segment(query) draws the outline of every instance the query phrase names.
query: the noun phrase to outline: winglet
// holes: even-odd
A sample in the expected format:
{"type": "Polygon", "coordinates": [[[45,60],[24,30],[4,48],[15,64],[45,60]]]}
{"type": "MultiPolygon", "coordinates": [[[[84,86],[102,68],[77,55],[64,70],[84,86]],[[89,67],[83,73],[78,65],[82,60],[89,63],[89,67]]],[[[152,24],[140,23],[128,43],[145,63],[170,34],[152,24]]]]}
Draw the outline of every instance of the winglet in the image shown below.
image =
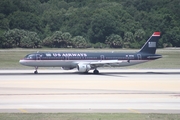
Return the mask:
{"type": "Polygon", "coordinates": [[[154,32],[152,36],[160,36],[160,32],[154,32]]]}

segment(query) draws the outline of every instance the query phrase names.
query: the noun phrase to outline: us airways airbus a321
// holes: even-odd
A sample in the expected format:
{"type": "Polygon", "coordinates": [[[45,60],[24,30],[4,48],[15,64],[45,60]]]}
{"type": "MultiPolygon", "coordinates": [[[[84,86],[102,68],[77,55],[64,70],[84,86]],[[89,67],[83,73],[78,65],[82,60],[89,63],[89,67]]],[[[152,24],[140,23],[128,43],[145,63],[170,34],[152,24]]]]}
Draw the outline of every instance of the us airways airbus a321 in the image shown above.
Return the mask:
{"type": "Polygon", "coordinates": [[[156,51],[157,43],[160,37],[160,32],[154,32],[152,35],[137,53],[128,53],[108,52],[42,52],[32,53],[27,55],[22,59],[18,62],[23,65],[28,66],[35,67],[35,69],[34,73],[37,74],[38,72],[38,67],[61,67],[65,70],[70,70],[76,68],[77,68],[79,72],[86,73],[88,73],[92,69],[94,74],[98,74],[100,72],[96,69],[99,67],[108,66],[128,66],[143,63],[145,62],[154,60],[163,57],[160,55],[156,54],[156,51]]]}

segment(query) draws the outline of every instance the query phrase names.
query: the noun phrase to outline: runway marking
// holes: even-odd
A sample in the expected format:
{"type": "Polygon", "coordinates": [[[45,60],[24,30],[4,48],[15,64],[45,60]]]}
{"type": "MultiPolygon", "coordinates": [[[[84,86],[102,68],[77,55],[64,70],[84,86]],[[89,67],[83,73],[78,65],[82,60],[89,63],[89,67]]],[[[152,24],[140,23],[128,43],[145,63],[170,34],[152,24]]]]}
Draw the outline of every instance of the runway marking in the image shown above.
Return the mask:
{"type": "Polygon", "coordinates": [[[137,110],[131,109],[127,109],[130,111],[134,113],[137,113],[139,114],[142,113],[137,110]]]}
{"type": "Polygon", "coordinates": [[[30,94],[32,93],[26,94],[0,94],[0,96],[31,96],[38,95],[36,96],[51,95],[55,95],[53,96],[60,95],[64,95],[62,96],[67,95],[120,95],[127,94],[142,95],[149,95],[153,94],[152,95],[156,94],[159,95],[157,94],[162,95],[169,95],[173,96],[180,97],[180,93],[178,92],[120,92],[108,93],[104,92],[100,93],[88,93],[90,92],[84,93],[86,92],[78,93],[80,92],[76,93],[75,92],[73,93],[34,93],[30,94]]]}
{"type": "Polygon", "coordinates": [[[24,113],[28,113],[28,111],[20,108],[21,109],[17,109],[21,112],[24,113]]]}

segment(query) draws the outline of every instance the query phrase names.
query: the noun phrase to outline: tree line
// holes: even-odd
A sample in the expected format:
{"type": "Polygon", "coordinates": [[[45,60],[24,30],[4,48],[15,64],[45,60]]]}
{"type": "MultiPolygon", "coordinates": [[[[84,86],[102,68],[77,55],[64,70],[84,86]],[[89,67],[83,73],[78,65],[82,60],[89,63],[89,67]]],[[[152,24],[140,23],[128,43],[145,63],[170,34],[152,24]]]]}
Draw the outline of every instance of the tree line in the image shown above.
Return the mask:
{"type": "Polygon", "coordinates": [[[139,48],[148,38],[154,31],[160,31],[162,34],[158,47],[180,47],[180,0],[108,0],[30,0],[0,0],[0,48],[14,48],[18,47],[25,48],[33,48],[48,47],[65,48],[69,47],[78,48],[86,48],[90,47],[101,48],[107,47],[116,48],[139,48]]]}

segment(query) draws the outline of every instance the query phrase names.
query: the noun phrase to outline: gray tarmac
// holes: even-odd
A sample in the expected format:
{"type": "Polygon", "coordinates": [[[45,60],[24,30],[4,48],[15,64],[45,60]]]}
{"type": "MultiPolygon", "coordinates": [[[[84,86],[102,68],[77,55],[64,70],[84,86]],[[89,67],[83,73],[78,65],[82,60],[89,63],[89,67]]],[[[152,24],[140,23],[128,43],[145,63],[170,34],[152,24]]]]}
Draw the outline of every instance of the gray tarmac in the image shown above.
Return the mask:
{"type": "Polygon", "coordinates": [[[77,70],[66,71],[62,70],[46,69],[40,69],[38,74],[33,74],[33,70],[0,70],[0,113],[69,113],[180,113],[180,69],[129,69],[131,70],[123,69],[100,69],[100,75],[95,75],[91,72],[88,74],[82,74],[77,72],[77,70]]]}

